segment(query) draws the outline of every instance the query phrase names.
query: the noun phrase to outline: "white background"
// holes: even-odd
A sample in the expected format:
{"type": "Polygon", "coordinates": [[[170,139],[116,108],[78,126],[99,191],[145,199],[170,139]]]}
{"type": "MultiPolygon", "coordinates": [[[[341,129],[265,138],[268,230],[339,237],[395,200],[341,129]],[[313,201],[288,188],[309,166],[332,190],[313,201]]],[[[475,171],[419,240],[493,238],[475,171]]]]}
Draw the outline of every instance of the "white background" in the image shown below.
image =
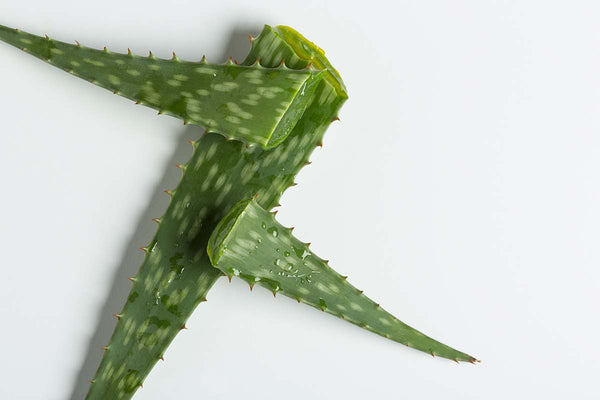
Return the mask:
{"type": "MultiPolygon", "coordinates": [[[[174,49],[182,59],[223,62],[230,55],[242,60],[249,48],[247,33],[258,34],[264,23],[291,25],[323,48],[348,85],[350,98],[307,168],[281,200],[280,222],[297,227],[295,233],[372,298],[406,322],[448,344],[477,356],[484,362],[476,366],[434,359],[310,308],[257,287],[252,294],[241,280],[220,280],[177,338],[134,398],[139,399],[377,399],[414,398],[437,399],[600,398],[599,296],[600,162],[600,8],[597,2],[499,1],[385,2],[261,1],[1,1],[0,23],[69,42],[76,39],[88,46],[168,56],[174,49]]],[[[169,200],[161,191],[175,187],[181,174],[174,164],[187,161],[192,151],[186,141],[201,132],[69,75],[11,47],[0,44],[0,249],[2,256],[0,394],[1,399],[82,399],[115,323],[110,314],[120,311],[130,287],[126,277],[135,274],[143,258],[137,248],[148,243],[157,228],[150,218],[161,216],[169,200]]]]}

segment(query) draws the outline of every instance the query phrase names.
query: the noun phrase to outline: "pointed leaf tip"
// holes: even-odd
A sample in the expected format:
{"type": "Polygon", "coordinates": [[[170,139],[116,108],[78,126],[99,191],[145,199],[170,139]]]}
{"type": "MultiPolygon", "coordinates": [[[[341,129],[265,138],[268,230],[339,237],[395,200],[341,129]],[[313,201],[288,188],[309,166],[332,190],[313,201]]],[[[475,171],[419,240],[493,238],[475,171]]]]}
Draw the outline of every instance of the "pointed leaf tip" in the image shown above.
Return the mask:
{"type": "Polygon", "coordinates": [[[292,235],[292,229],[284,227],[276,221],[272,214],[260,206],[255,199],[247,199],[238,203],[214,230],[209,241],[208,251],[213,266],[224,272],[229,272],[235,267],[241,277],[254,276],[259,284],[272,291],[275,298],[278,291],[289,297],[299,300],[314,307],[345,319],[363,328],[410,347],[451,360],[470,361],[473,357],[449,347],[431,338],[403,323],[364,295],[362,291],[349,284],[344,276],[340,275],[329,266],[327,261],[310,252],[307,246],[292,235]],[[291,276],[288,267],[293,267],[294,272],[291,276]],[[343,316],[335,307],[345,311],[343,316]],[[262,246],[254,245],[258,241],[262,246]],[[210,255],[218,254],[218,258],[210,255]]]}

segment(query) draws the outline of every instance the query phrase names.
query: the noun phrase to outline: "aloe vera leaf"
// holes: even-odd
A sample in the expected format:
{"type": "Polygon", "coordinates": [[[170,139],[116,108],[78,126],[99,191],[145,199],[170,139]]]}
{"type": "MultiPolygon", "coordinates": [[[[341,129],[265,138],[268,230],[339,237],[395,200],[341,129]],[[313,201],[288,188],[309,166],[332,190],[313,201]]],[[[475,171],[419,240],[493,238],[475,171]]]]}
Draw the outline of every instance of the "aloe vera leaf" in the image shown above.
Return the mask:
{"type": "MultiPolygon", "coordinates": [[[[218,222],[238,201],[256,194],[258,202],[268,210],[276,205],[283,191],[293,183],[295,175],[304,166],[315,147],[321,143],[322,136],[344,102],[347,96],[331,84],[329,79],[321,79],[306,110],[286,139],[274,149],[266,150],[256,146],[247,148],[240,142],[224,140],[222,136],[208,133],[194,143],[194,154],[183,168],[183,177],[177,188],[171,192],[171,202],[164,216],[158,220],[159,227],[155,237],[145,250],[147,254],[133,282],[133,287],[124,308],[118,315],[119,320],[89,391],[87,399],[130,399],[199,303],[205,300],[207,293],[221,273],[212,266],[206,252],[207,240],[218,222]]],[[[259,56],[266,67],[279,65],[284,57],[290,68],[305,68],[311,59],[323,58],[322,54],[309,55],[309,60],[297,58],[292,47],[271,27],[266,26],[260,36],[253,41],[252,52],[245,63],[250,65],[259,56]],[[272,53],[279,54],[280,59],[269,57],[272,53]]],[[[305,39],[307,46],[314,46],[305,39]]]]}
{"type": "Polygon", "coordinates": [[[237,139],[266,148],[274,147],[286,138],[305,109],[321,77],[321,73],[313,68],[305,68],[301,70],[290,69],[283,63],[266,68],[256,61],[251,65],[236,65],[231,60],[222,65],[208,63],[204,58],[199,62],[189,62],[180,60],[174,56],[171,60],[158,59],[151,54],[146,58],[131,54],[121,54],[88,48],[79,44],[72,45],[49,38],[45,38],[0,25],[0,39],[70,73],[158,111],[182,119],[186,123],[204,126],[209,130],[221,133],[230,139],[237,139]]]}
{"type": "Polygon", "coordinates": [[[276,221],[274,214],[265,210],[253,199],[240,201],[219,223],[209,239],[207,250],[212,265],[227,275],[240,277],[253,287],[256,283],[272,291],[274,295],[279,292],[287,296],[326,312],[387,338],[432,355],[458,361],[476,362],[475,358],[441,343],[429,337],[400,321],[366,296],[330,267],[327,261],[314,254],[307,245],[294,237],[291,229],[284,227],[276,221]]]}

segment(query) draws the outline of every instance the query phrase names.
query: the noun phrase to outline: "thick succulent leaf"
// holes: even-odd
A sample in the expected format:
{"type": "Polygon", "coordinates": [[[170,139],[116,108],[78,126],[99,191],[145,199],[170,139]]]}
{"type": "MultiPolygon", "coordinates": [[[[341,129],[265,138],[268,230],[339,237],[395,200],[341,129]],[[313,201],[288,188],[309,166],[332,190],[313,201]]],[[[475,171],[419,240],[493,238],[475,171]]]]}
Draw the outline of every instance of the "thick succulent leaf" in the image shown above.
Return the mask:
{"type": "Polygon", "coordinates": [[[78,44],[73,45],[48,38],[44,38],[0,25],[0,39],[70,73],[139,103],[184,120],[184,122],[203,126],[212,131],[220,132],[231,139],[238,139],[267,148],[274,147],[287,137],[304,111],[321,78],[321,73],[313,68],[298,70],[291,69],[282,64],[276,68],[265,68],[256,62],[251,65],[237,65],[231,62],[221,65],[207,63],[204,59],[200,62],[188,62],[177,59],[165,60],[152,56],[142,57],[131,54],[120,54],[88,48],[78,44]]]}
{"type": "Polygon", "coordinates": [[[285,295],[324,311],[390,339],[427,353],[457,361],[475,362],[476,358],[451,348],[429,337],[405,324],[386,311],[349,283],[346,278],[329,267],[328,262],[315,255],[307,245],[294,237],[291,229],[284,227],[275,220],[274,214],[263,209],[254,199],[240,201],[217,226],[209,239],[207,251],[213,266],[229,276],[237,276],[248,282],[251,287],[256,283],[267,288],[275,293],[280,292],[285,295]]]}
{"type": "MultiPolygon", "coordinates": [[[[346,99],[324,78],[319,83],[303,115],[287,138],[275,149],[265,150],[256,146],[247,148],[240,142],[225,140],[222,136],[209,133],[194,143],[194,154],[183,168],[183,177],[176,190],[172,191],[172,200],[164,216],[158,220],[159,227],[155,237],[146,250],[146,257],[134,281],[132,290],[123,309],[119,314],[119,320],[88,394],[87,399],[130,399],[198,304],[206,298],[207,292],[221,274],[217,269],[213,268],[206,253],[208,239],[216,225],[234,205],[242,199],[257,195],[257,201],[268,210],[276,205],[283,191],[293,183],[295,175],[304,166],[315,147],[320,144],[325,131],[346,99]]],[[[304,68],[308,61],[296,58],[296,62],[290,62],[295,56],[292,48],[269,27],[265,27],[262,35],[253,41],[252,55],[244,63],[252,63],[257,57],[268,58],[272,52],[280,56],[263,62],[266,67],[279,65],[284,57],[291,68],[304,68]],[[269,38],[270,46],[264,46],[263,38],[269,38]]]]}

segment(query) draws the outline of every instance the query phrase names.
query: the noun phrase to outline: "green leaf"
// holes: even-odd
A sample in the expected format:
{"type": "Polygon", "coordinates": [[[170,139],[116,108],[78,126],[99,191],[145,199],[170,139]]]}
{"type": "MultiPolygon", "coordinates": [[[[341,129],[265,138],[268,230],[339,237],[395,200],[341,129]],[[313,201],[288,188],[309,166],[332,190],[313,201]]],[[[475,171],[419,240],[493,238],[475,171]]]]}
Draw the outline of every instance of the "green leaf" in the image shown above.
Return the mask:
{"type": "MultiPolygon", "coordinates": [[[[119,320],[88,394],[87,399],[130,399],[199,303],[205,300],[208,292],[221,273],[212,266],[206,252],[208,239],[217,224],[237,202],[257,194],[257,201],[267,209],[276,205],[284,190],[293,184],[295,175],[306,163],[314,148],[320,144],[325,131],[345,100],[328,80],[322,79],[318,84],[305,112],[284,141],[273,149],[265,150],[256,146],[247,148],[240,142],[225,140],[222,136],[210,133],[203,136],[194,143],[194,155],[183,168],[183,177],[177,188],[171,192],[172,200],[164,216],[158,220],[159,227],[155,237],[146,250],[146,257],[134,281],[133,287],[126,304],[119,314],[119,320]]],[[[258,57],[271,59],[263,62],[266,67],[279,65],[284,57],[290,68],[305,68],[310,60],[297,58],[292,48],[268,26],[253,43],[252,54],[244,63],[251,63],[258,57]],[[278,53],[280,60],[269,56],[278,53]]]]}
{"type": "Polygon", "coordinates": [[[424,352],[457,361],[477,362],[474,357],[449,347],[429,337],[405,324],[386,311],[349,283],[344,276],[340,275],[329,266],[327,261],[315,255],[307,245],[294,237],[291,229],[284,227],[275,220],[274,214],[263,209],[254,199],[240,201],[217,226],[209,240],[207,251],[213,266],[229,276],[237,276],[248,282],[251,287],[257,283],[276,293],[280,292],[287,296],[343,319],[387,338],[424,352]]]}
{"type": "Polygon", "coordinates": [[[223,65],[210,64],[204,59],[199,62],[186,62],[174,57],[170,60],[159,59],[153,56],[143,57],[132,54],[120,54],[88,48],[78,44],[74,45],[34,35],[0,25],[0,39],[72,74],[158,111],[182,119],[186,123],[201,125],[209,130],[222,133],[230,139],[238,139],[250,144],[257,144],[265,148],[275,147],[287,137],[304,111],[322,76],[321,72],[309,67],[299,70],[290,69],[283,63],[277,64],[275,68],[265,68],[254,58],[251,65],[237,65],[230,61],[223,65]]]}

